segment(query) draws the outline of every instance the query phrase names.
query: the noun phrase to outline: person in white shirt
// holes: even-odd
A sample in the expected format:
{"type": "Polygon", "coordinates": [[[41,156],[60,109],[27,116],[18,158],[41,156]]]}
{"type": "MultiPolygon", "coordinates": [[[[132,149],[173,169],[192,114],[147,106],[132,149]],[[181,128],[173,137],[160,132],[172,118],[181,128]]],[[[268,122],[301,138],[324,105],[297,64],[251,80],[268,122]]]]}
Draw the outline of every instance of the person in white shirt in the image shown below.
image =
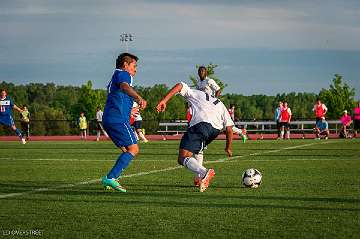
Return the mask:
{"type": "Polygon", "coordinates": [[[217,83],[212,79],[207,77],[207,70],[205,66],[201,66],[198,68],[198,72],[199,80],[198,80],[196,88],[199,90],[203,91],[214,97],[219,97],[221,93],[221,89],[217,83]]]}
{"type": "Polygon", "coordinates": [[[108,137],[108,135],[104,129],[102,123],[103,113],[100,106],[97,107],[96,116],[97,133],[96,141],[99,141],[101,133],[102,131],[103,133],[107,139],[108,137]]]}
{"type": "Polygon", "coordinates": [[[182,137],[179,148],[178,163],[184,166],[194,173],[197,177],[201,179],[200,184],[200,193],[206,190],[211,180],[215,175],[214,169],[206,169],[203,165],[199,163],[195,157],[197,155],[203,150],[205,146],[209,144],[225,129],[226,135],[226,143],[225,152],[230,158],[232,155],[232,141],[233,133],[232,128],[234,124],[229,114],[227,109],[219,99],[215,98],[204,92],[190,88],[187,84],[182,82],[175,85],[167,94],[164,98],[160,100],[156,107],[158,112],[162,112],[165,111],[168,101],[177,93],[184,97],[187,102],[191,105],[192,111],[192,116],[187,131],[182,137]]]}

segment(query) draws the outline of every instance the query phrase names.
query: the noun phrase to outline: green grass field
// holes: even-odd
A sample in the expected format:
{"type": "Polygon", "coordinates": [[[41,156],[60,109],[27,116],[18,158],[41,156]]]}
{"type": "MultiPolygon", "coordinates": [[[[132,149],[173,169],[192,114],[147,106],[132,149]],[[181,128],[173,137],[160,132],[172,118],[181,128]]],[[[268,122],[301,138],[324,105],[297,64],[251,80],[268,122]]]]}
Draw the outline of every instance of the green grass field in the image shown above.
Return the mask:
{"type": "Polygon", "coordinates": [[[231,160],[225,159],[224,149],[224,141],[213,142],[205,153],[206,167],[213,167],[217,174],[206,192],[200,193],[193,185],[191,173],[176,164],[178,141],[159,141],[140,145],[142,151],[126,171],[121,183],[128,188],[128,193],[104,191],[98,180],[112,167],[119,152],[111,142],[30,142],[24,146],[16,142],[0,142],[0,238],[19,238],[32,231],[39,233],[29,237],[56,238],[308,238],[360,238],[360,139],[319,141],[311,140],[272,141],[248,141],[245,145],[235,140],[233,150],[235,155],[231,160]],[[263,173],[263,184],[257,189],[243,188],[241,181],[241,173],[248,168],[257,168],[263,173]]]}

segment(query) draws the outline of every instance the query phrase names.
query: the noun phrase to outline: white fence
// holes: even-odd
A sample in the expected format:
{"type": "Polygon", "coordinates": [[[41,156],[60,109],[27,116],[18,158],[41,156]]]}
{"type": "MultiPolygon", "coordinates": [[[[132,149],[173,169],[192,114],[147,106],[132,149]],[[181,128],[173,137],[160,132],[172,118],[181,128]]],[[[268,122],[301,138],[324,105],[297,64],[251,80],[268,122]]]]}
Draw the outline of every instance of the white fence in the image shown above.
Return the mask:
{"type": "MultiPolygon", "coordinates": [[[[240,121],[234,123],[238,127],[246,129],[248,133],[276,133],[277,131],[276,126],[276,122],[272,121],[240,121]]],[[[159,122],[160,129],[157,133],[166,134],[177,134],[185,132],[188,126],[187,121],[181,120],[173,122],[159,122]]],[[[305,120],[303,121],[292,121],[290,124],[291,128],[291,132],[296,133],[301,133],[303,134],[308,133],[312,133],[315,125],[315,120],[305,120]]],[[[339,134],[338,133],[341,128],[341,122],[338,120],[328,120],[330,134],[331,133],[339,134]]]]}

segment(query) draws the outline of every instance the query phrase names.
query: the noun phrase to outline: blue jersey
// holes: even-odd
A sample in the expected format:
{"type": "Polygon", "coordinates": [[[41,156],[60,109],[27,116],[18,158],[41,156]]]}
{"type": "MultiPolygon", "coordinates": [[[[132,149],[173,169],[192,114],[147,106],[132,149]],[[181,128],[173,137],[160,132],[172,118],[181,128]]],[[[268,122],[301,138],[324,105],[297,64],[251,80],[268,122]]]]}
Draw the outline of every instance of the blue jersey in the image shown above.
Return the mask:
{"type": "Polygon", "coordinates": [[[112,77],[112,78],[107,87],[108,92],[106,104],[104,109],[103,118],[103,123],[124,123],[130,121],[130,115],[133,103],[133,98],[121,90],[120,84],[124,82],[132,86],[133,80],[131,75],[127,71],[116,69],[112,77]]]}
{"type": "Polygon", "coordinates": [[[4,99],[0,99],[0,117],[8,117],[12,115],[12,109],[14,105],[14,104],[10,97],[8,96],[4,99]]]}

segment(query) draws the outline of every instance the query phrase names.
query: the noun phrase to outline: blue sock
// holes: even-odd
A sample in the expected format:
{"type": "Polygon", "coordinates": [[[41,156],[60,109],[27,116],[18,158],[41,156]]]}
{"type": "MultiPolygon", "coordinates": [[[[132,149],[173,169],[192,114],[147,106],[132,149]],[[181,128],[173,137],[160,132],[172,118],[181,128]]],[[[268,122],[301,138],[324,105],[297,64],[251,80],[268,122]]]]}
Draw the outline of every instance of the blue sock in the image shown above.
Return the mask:
{"type": "Polygon", "coordinates": [[[18,137],[21,138],[22,138],[22,136],[21,132],[17,127],[15,131],[15,132],[18,137]]]}
{"type": "Polygon", "coordinates": [[[115,179],[119,177],[124,169],[126,168],[134,157],[131,153],[127,152],[123,153],[122,153],[117,160],[114,166],[108,174],[107,177],[108,179],[115,178],[115,179]]]}

